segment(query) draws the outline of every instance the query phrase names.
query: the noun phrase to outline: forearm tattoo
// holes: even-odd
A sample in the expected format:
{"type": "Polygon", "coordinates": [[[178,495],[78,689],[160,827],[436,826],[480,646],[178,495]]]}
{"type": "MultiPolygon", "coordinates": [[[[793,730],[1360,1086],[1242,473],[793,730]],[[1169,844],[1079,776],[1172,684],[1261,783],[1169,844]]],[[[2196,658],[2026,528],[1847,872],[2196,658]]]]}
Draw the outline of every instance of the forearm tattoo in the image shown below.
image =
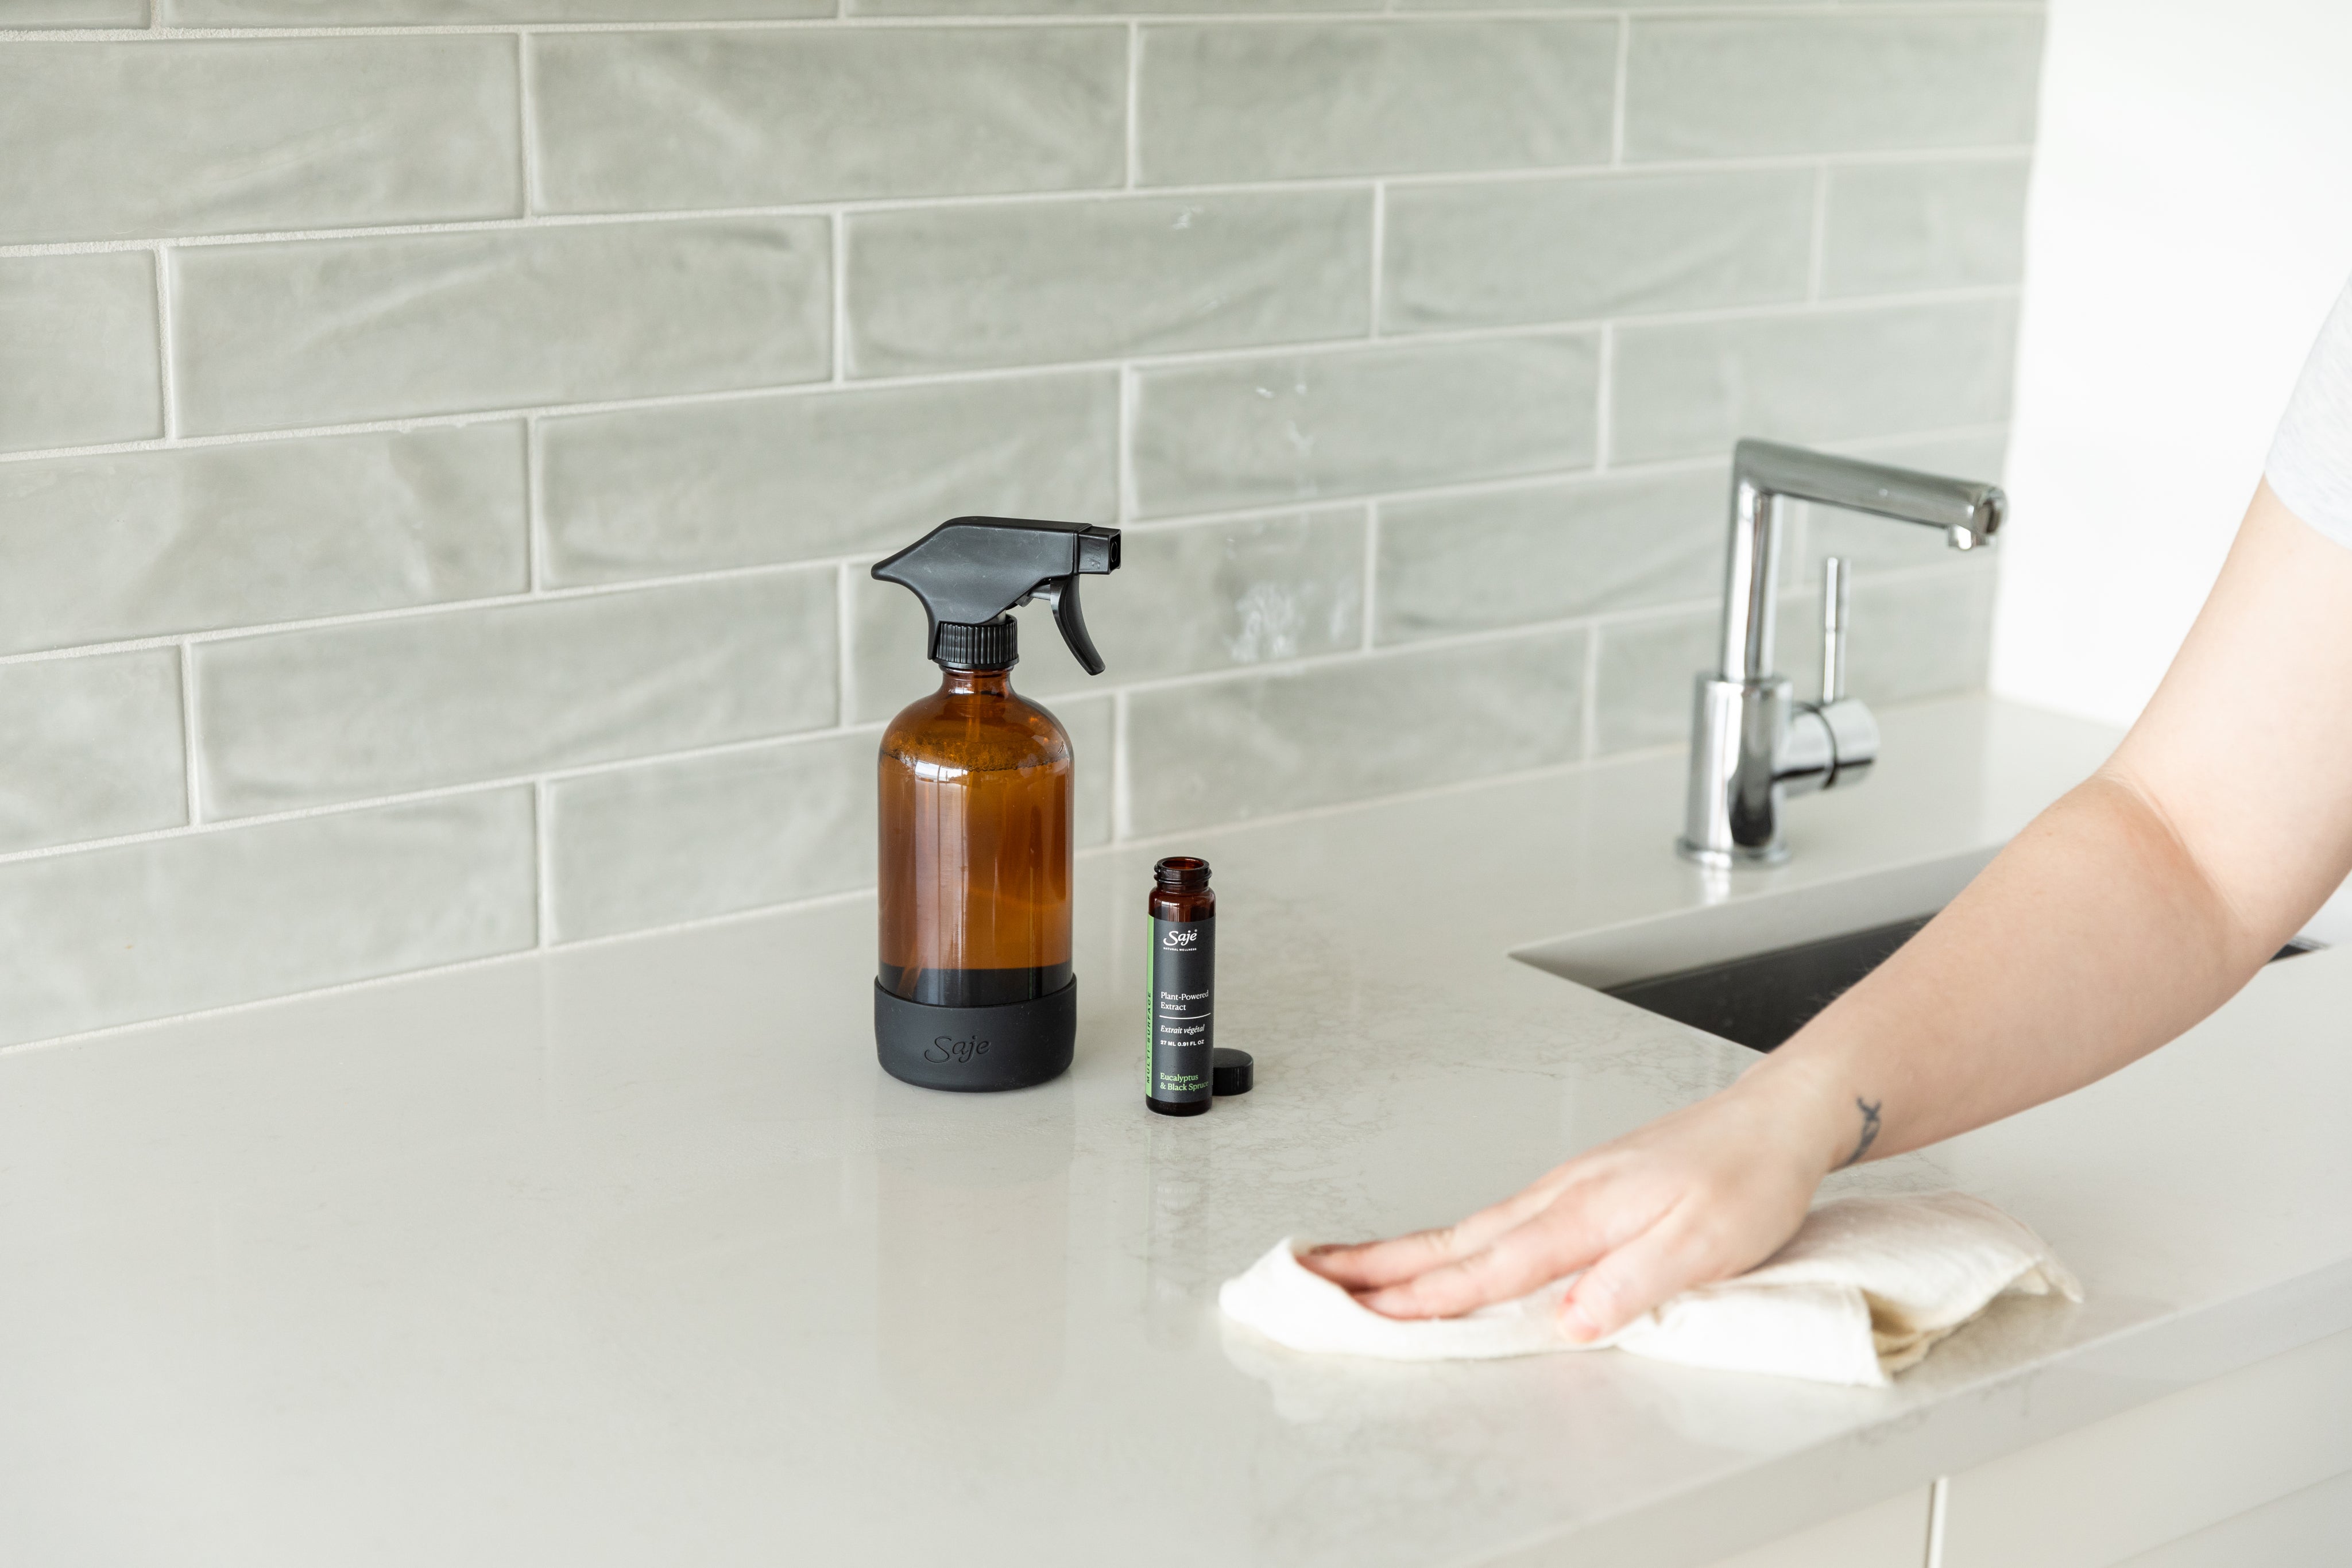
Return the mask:
{"type": "Polygon", "coordinates": [[[1862,1124],[1854,1149],[1840,1168],[1858,1164],[1870,1149],[1880,1131],[1883,1101],[1873,1103],[1857,1096],[1855,1102],[1862,1116],[1862,1124]]]}

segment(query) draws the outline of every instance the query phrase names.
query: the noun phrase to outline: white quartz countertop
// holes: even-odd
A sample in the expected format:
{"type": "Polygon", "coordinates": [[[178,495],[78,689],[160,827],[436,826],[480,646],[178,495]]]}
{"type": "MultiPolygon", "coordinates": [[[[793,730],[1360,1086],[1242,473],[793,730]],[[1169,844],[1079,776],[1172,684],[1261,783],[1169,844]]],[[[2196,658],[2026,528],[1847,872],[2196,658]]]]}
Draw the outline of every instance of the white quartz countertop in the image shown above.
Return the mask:
{"type": "MultiPolygon", "coordinates": [[[[1935,1149],[1833,1178],[1830,1191],[1965,1187],[2028,1219],[2086,1281],[2086,1302],[2004,1301],[1887,1391],[1839,1389],[1593,1354],[1478,1364],[1394,1365],[1296,1357],[1220,1323],[1213,1288],[1285,1233],[1349,1238],[1443,1221],[1513,1189],[1566,1155],[1730,1081],[1748,1053],[1515,961],[1512,949],[1726,896],[1669,852],[1681,797],[1680,758],[1664,755],[1082,856],[1077,1064],[1062,1081],[1022,1093],[955,1097],[898,1084],[873,1064],[870,897],[545,954],[0,1055],[0,1562],[37,1565],[1164,1564],[1699,1563],[2352,1324],[2352,952],[2277,964],[2189,1038],[2081,1094],[1935,1149]],[[1219,1040],[1257,1055],[1257,1092],[1181,1121],[1139,1104],[1142,902],[1151,859],[1181,849],[1212,858],[1220,896],[1219,1040]]],[[[2107,731],[1972,699],[1886,714],[1885,759],[1865,788],[1796,802],[1790,864],[1728,883],[1734,899],[1996,843],[2105,755],[2107,731]]]]}

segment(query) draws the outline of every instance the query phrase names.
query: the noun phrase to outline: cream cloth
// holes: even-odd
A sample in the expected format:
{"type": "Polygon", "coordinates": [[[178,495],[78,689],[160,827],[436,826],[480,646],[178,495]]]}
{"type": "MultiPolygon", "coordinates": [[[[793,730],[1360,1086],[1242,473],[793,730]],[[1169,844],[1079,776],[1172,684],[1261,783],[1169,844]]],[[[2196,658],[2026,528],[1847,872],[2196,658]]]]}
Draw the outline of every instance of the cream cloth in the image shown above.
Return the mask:
{"type": "Polygon", "coordinates": [[[1608,1347],[1685,1365],[1771,1374],[1831,1383],[1882,1386],[2003,1293],[2082,1298],[2080,1285],[2029,1228],[1977,1197],[1948,1192],[1921,1197],[1842,1198],[1816,1207],[1792,1239],[1762,1265],[1739,1277],[1681,1293],[1593,1345],[1572,1344],[1557,1327],[1558,1306],[1574,1277],[1457,1318],[1406,1321],[1382,1317],[1297,1261],[1296,1242],[1286,1239],[1219,1291],[1224,1315],[1291,1349],[1402,1360],[1479,1359],[1608,1347]]]}

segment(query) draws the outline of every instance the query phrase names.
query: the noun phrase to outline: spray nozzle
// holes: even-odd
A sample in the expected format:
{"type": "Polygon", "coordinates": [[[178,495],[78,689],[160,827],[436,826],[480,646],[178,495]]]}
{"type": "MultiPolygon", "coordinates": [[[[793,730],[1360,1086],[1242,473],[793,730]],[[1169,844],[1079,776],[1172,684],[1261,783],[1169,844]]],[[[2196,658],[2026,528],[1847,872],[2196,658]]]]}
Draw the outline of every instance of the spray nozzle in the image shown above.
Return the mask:
{"type": "Polygon", "coordinates": [[[1034,597],[1045,598],[1071,652],[1089,674],[1100,674],[1105,665],[1086,628],[1079,604],[1077,576],[1114,571],[1119,564],[1119,533],[1115,529],[1057,522],[971,517],[943,522],[914,544],[873,566],[873,578],[907,586],[922,601],[929,623],[925,654],[937,662],[962,664],[978,647],[995,647],[1001,640],[980,632],[1003,622],[1002,654],[1009,664],[1013,645],[1007,612],[1034,597]]]}

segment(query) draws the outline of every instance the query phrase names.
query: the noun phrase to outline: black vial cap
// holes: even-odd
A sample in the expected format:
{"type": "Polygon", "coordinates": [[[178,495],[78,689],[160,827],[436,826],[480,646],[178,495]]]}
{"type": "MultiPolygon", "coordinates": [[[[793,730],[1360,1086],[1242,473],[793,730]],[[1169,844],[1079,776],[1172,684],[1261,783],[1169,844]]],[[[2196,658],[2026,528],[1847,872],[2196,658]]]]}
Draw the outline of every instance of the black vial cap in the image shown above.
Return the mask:
{"type": "Polygon", "coordinates": [[[1213,1094],[1219,1096],[1237,1095],[1249,1092],[1254,1085],[1254,1060],[1250,1054],[1238,1049],[1220,1047],[1213,1049],[1213,1094]]]}
{"type": "Polygon", "coordinates": [[[984,623],[941,622],[939,626],[936,662],[944,667],[955,669],[1008,669],[1017,663],[1017,622],[1010,614],[984,623]]]}

